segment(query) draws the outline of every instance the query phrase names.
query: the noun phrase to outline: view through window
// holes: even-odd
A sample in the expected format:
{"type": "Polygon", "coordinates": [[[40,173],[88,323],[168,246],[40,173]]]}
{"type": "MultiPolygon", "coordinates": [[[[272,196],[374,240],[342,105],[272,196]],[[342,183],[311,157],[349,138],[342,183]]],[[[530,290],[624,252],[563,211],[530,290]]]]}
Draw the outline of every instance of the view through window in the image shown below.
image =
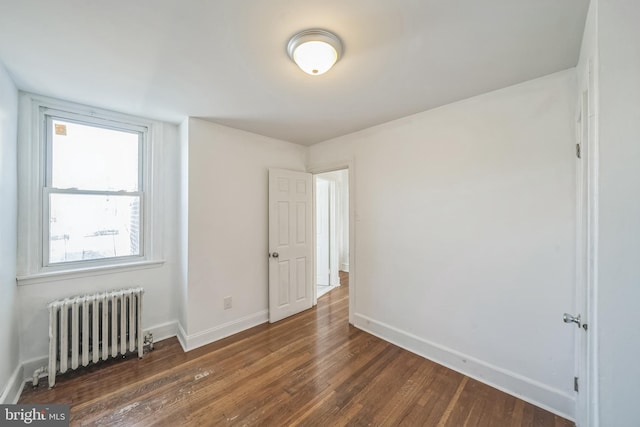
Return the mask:
{"type": "Polygon", "coordinates": [[[142,256],[142,161],[141,156],[144,131],[75,120],[48,115],[47,120],[47,180],[45,201],[47,205],[44,212],[48,214],[45,264],[53,264],[111,258],[142,256]]]}

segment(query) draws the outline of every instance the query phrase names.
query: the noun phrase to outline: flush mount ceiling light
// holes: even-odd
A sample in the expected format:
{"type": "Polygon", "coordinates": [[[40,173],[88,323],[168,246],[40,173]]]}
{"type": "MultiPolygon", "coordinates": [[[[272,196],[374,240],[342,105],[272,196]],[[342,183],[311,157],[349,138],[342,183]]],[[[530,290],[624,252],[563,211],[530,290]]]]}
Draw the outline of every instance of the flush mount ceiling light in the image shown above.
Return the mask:
{"type": "Polygon", "coordinates": [[[305,72],[311,75],[321,75],[330,69],[340,58],[342,54],[342,44],[339,38],[333,33],[319,29],[308,29],[295,34],[289,41],[287,48],[288,53],[291,59],[305,72]]]}

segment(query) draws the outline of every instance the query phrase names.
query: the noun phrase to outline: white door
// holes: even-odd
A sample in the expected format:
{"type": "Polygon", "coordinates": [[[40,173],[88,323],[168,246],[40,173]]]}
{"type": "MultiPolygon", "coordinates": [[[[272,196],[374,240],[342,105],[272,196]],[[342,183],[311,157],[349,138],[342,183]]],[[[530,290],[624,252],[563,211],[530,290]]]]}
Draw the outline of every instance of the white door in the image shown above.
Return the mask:
{"type": "Polygon", "coordinates": [[[313,278],[312,197],[312,175],[307,173],[276,169],[269,169],[269,321],[272,323],[312,307],[313,297],[313,278]]]}
{"type": "MultiPolygon", "coordinates": [[[[589,348],[590,344],[590,311],[591,291],[593,279],[590,266],[591,252],[593,245],[592,238],[593,220],[590,214],[593,190],[592,181],[591,160],[590,156],[593,131],[593,117],[588,83],[580,92],[578,108],[576,132],[577,136],[576,155],[576,199],[577,203],[576,214],[577,233],[576,260],[576,307],[571,319],[565,317],[565,321],[570,320],[575,324],[575,373],[576,411],[576,423],[578,427],[584,427],[592,425],[590,410],[590,404],[592,387],[591,380],[591,364],[589,348]]],[[[587,77],[587,84],[591,78],[587,77]]]]}

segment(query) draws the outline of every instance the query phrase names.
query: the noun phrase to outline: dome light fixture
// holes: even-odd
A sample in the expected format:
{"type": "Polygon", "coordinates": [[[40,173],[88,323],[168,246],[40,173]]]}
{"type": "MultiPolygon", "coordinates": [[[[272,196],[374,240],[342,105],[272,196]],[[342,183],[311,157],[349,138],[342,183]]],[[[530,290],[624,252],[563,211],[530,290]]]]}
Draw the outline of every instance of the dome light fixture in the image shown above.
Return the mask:
{"type": "Polygon", "coordinates": [[[321,75],[330,69],[340,58],[343,50],[341,40],[334,34],[328,31],[319,29],[308,29],[295,34],[288,42],[287,50],[290,57],[305,73],[312,75],[321,75]]]}

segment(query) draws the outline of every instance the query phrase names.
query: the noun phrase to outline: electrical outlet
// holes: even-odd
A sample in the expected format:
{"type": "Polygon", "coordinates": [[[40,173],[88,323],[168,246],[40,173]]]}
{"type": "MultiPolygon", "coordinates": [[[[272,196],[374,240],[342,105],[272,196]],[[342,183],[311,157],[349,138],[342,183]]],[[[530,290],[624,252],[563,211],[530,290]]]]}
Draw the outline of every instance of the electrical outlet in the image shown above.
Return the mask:
{"type": "Polygon", "coordinates": [[[225,310],[233,308],[232,307],[232,297],[230,296],[224,298],[224,308],[225,310]]]}

